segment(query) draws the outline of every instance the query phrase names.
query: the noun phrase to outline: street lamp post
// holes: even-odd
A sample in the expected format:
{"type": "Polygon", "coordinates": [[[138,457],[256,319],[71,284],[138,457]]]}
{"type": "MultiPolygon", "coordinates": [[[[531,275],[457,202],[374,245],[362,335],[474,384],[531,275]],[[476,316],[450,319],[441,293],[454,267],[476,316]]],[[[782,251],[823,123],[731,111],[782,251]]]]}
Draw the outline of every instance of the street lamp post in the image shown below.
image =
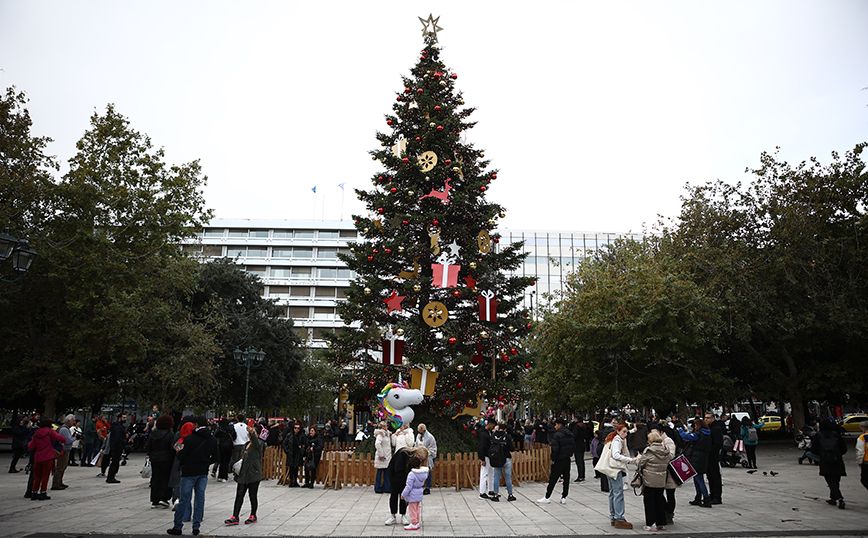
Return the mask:
{"type": "Polygon", "coordinates": [[[12,280],[7,280],[0,278],[4,282],[10,283],[18,281],[31,266],[37,255],[36,251],[30,248],[28,241],[25,239],[17,239],[8,233],[8,227],[0,234],[0,264],[11,258],[14,271],[18,272],[18,277],[12,280]]]}
{"type": "Polygon", "coordinates": [[[256,350],[252,347],[249,347],[245,352],[240,349],[236,349],[233,354],[237,365],[246,367],[246,379],[245,390],[244,413],[247,417],[248,404],[249,380],[251,367],[258,367],[262,365],[266,353],[260,350],[256,350]]]}

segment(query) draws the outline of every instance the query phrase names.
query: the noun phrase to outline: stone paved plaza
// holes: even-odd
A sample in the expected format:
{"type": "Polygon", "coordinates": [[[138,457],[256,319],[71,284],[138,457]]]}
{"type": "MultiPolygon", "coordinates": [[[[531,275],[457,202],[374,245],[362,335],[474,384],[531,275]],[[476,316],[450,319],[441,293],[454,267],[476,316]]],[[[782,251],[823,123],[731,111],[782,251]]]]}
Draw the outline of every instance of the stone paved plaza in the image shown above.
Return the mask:
{"type": "MultiPolygon", "coordinates": [[[[635,524],[632,531],[615,530],[609,523],[607,499],[596,480],[570,484],[568,504],[539,505],[535,501],[546,491],[544,483],[527,483],[516,489],[517,502],[494,503],[479,498],[475,490],[434,489],[423,501],[423,521],[421,531],[406,531],[400,526],[383,526],[389,514],[388,495],[376,495],[371,487],[346,487],[339,490],[288,488],[266,480],[260,488],[259,523],[227,527],[222,522],[231,515],[235,491],[235,482],[220,483],[209,478],[204,519],[201,529],[203,536],[401,536],[405,534],[429,536],[519,536],[542,535],[600,536],[644,534],[642,499],[626,490],[627,520],[635,524]]],[[[799,452],[790,444],[761,444],[758,451],[759,472],[748,475],[743,468],[724,469],[724,504],[708,509],[687,505],[693,496],[692,483],[679,490],[675,522],[663,534],[681,536],[814,536],[868,535],[868,492],[859,484],[858,465],[851,463],[841,485],[848,507],[842,511],[823,502],[829,492],[816,466],[796,464],[799,452]]],[[[64,481],[71,487],[63,491],[50,491],[51,500],[36,502],[24,498],[26,474],[6,474],[11,456],[7,453],[0,458],[0,535],[53,537],[89,535],[164,536],[173,523],[171,510],[150,508],[148,482],[138,474],[145,456],[136,452],[118,474],[121,484],[107,485],[104,479],[95,478],[96,468],[69,467],[64,481]]],[[[242,521],[248,515],[249,505],[246,499],[241,514],[242,521]]],[[[189,522],[184,526],[184,535],[192,535],[189,522]]],[[[556,502],[560,495],[560,484],[552,497],[556,502]]],[[[851,433],[847,444],[856,442],[851,433]]]]}

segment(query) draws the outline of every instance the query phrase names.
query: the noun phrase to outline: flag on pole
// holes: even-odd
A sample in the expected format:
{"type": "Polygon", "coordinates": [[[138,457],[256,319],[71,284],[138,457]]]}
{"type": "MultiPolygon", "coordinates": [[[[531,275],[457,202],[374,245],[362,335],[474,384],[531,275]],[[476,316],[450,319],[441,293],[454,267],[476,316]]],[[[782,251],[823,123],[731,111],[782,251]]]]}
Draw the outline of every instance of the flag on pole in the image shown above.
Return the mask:
{"type": "Polygon", "coordinates": [[[313,193],[316,193],[316,186],[315,186],[311,189],[313,193]]]}
{"type": "Polygon", "coordinates": [[[342,190],[344,190],[345,182],[343,182],[338,185],[342,190]]]}

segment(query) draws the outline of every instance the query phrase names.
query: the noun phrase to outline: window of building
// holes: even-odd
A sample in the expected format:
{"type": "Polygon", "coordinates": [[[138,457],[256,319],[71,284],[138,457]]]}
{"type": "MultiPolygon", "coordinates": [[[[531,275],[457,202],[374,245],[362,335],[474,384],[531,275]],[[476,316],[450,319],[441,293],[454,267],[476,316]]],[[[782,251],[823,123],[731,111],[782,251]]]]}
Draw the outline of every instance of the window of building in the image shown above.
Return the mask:
{"type": "Polygon", "coordinates": [[[336,288],[332,287],[327,287],[321,286],[315,288],[315,293],[316,297],[329,298],[335,298],[336,288]]]}
{"type": "Polygon", "coordinates": [[[337,298],[340,299],[346,299],[347,297],[347,292],[348,288],[337,288],[337,298]]]}
{"type": "Polygon", "coordinates": [[[338,239],[339,237],[339,232],[337,231],[325,231],[321,230],[318,234],[319,239],[338,239]]]}
{"type": "Polygon", "coordinates": [[[270,275],[272,278],[283,279],[289,279],[291,276],[291,268],[282,268],[272,267],[270,270],[270,275]]]}
{"type": "Polygon", "coordinates": [[[292,257],[294,258],[307,259],[311,259],[313,256],[313,248],[304,248],[294,247],[293,250],[292,257]]]}
{"type": "Polygon", "coordinates": [[[338,269],[334,268],[317,268],[317,273],[316,271],[317,278],[324,279],[333,279],[337,278],[338,269]]]}
{"type": "Polygon", "coordinates": [[[337,259],[337,249],[331,248],[317,248],[317,258],[322,259],[337,259]]]}
{"type": "Polygon", "coordinates": [[[295,267],[293,269],[291,279],[311,279],[311,267],[295,267]]]}
{"type": "Polygon", "coordinates": [[[303,341],[306,341],[308,338],[309,332],[307,328],[303,327],[293,327],[292,331],[303,341]]]}
{"type": "Polygon", "coordinates": [[[215,257],[219,257],[223,256],[222,251],[223,250],[221,246],[205,246],[203,252],[204,256],[215,257]]]}
{"type": "Polygon", "coordinates": [[[317,340],[321,340],[323,339],[323,335],[326,330],[318,328],[314,328],[312,334],[312,339],[317,340]]]}
{"type": "Polygon", "coordinates": [[[298,297],[309,298],[310,296],[311,288],[306,286],[295,286],[291,288],[291,297],[298,297]]]}
{"type": "Polygon", "coordinates": [[[347,269],[338,269],[337,272],[337,278],[342,279],[350,279],[350,280],[355,278],[355,273],[353,270],[347,269]]]}
{"type": "Polygon", "coordinates": [[[321,320],[333,320],[335,315],[335,308],[331,307],[314,307],[314,319],[321,320]]]}
{"type": "Polygon", "coordinates": [[[295,230],[294,237],[300,239],[314,239],[314,230],[295,230]]]}
{"type": "Polygon", "coordinates": [[[273,232],[272,237],[276,239],[285,239],[292,238],[292,230],[279,229],[275,229],[273,232]]]}
{"type": "Polygon", "coordinates": [[[267,230],[250,230],[249,233],[249,237],[254,238],[268,238],[269,236],[269,231],[267,230]]]}
{"type": "Polygon", "coordinates": [[[247,256],[251,258],[266,258],[268,253],[268,248],[263,248],[249,247],[247,252],[247,256]]]}
{"type": "Polygon", "coordinates": [[[206,229],[204,235],[207,238],[220,238],[224,237],[224,229],[206,229]]]}
{"type": "Polygon", "coordinates": [[[244,269],[249,273],[261,277],[265,277],[266,271],[266,267],[262,266],[248,266],[244,269]]]}
{"type": "Polygon", "coordinates": [[[356,238],[358,233],[354,230],[343,230],[341,231],[340,232],[340,237],[343,238],[356,238]]]}
{"type": "Polygon", "coordinates": [[[230,229],[228,235],[231,238],[244,238],[248,237],[248,231],[245,229],[230,229]]]}
{"type": "Polygon", "coordinates": [[[202,245],[183,245],[182,250],[186,252],[201,252],[204,250],[203,249],[202,245]]]}
{"type": "Polygon", "coordinates": [[[269,297],[276,298],[289,298],[289,286],[269,286],[269,297]]]}
{"type": "Polygon", "coordinates": [[[295,319],[309,319],[310,316],[309,307],[289,306],[289,314],[290,318],[295,319]]]}
{"type": "Polygon", "coordinates": [[[292,248],[284,247],[273,247],[272,250],[272,258],[292,258],[292,248]]]}
{"type": "Polygon", "coordinates": [[[226,252],[226,256],[231,258],[242,257],[246,256],[246,247],[242,246],[228,246],[226,252]]]}

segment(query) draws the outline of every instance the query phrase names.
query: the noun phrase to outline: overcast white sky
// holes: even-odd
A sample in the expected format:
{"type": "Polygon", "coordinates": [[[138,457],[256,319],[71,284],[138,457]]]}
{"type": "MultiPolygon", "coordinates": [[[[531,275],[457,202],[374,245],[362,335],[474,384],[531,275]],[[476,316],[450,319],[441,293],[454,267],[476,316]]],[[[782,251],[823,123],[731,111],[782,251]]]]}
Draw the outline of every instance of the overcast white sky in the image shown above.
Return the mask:
{"type": "Polygon", "coordinates": [[[49,150],[66,163],[94,113],[111,103],[166,152],[170,164],[200,159],[209,180],[205,196],[218,218],[341,219],[341,182],[347,182],[342,218],[364,210],[351,188],[371,188],[370,177],[378,168],[366,152],[379,146],[374,136],[402,86],[401,77],[415,64],[423,42],[418,16],[440,15],[442,59],[459,76],[457,83],[479,124],[467,134],[500,171],[488,195],[508,209],[504,227],[561,230],[634,232],[664,216],[676,216],[685,183],[699,184],[719,178],[729,182],[746,181],[745,167],[757,165],[760,153],[781,146],[781,156],[794,163],[815,155],[827,163],[831,150],[846,151],[868,135],[868,11],[867,1],[563,1],[533,2],[455,1],[304,2],[296,1],[185,1],[109,2],[0,0],[0,86],[14,85],[28,94],[35,133],[55,138],[49,150]]]}

